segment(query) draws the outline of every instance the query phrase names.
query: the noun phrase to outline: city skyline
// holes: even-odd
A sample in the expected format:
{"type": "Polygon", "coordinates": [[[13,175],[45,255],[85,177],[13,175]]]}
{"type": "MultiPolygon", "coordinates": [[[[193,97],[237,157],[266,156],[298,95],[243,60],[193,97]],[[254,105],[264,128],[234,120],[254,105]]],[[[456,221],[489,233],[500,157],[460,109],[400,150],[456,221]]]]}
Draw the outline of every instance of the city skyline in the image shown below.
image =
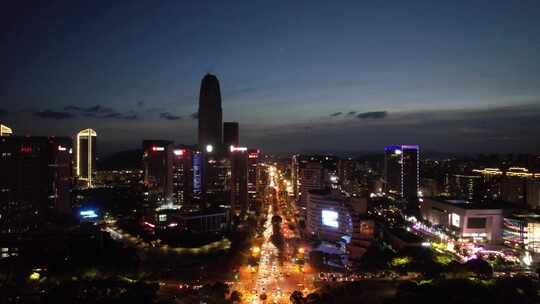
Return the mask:
{"type": "Polygon", "coordinates": [[[313,150],[378,151],[388,144],[419,144],[427,151],[446,151],[455,153],[500,152],[539,152],[540,146],[530,135],[539,132],[540,92],[536,84],[540,79],[540,44],[538,40],[539,22],[534,17],[540,10],[535,1],[493,1],[472,5],[464,1],[436,6],[423,0],[390,6],[349,3],[332,6],[323,3],[271,5],[258,3],[218,4],[120,4],[73,6],[65,2],[37,5],[30,8],[12,4],[2,13],[3,31],[0,40],[4,46],[0,62],[9,77],[0,86],[0,121],[14,130],[15,135],[71,135],[83,128],[95,128],[100,134],[100,155],[137,147],[143,138],[159,138],[187,144],[197,143],[197,105],[199,81],[207,73],[215,74],[220,79],[223,101],[224,121],[239,121],[243,144],[272,152],[313,150]]]}

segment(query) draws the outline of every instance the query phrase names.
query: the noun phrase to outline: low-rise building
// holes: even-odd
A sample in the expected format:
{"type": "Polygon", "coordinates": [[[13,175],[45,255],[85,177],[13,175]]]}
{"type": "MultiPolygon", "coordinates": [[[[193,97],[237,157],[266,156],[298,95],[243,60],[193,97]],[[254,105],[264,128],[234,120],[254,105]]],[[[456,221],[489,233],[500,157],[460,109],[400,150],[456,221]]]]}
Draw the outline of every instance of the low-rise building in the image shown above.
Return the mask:
{"type": "Polygon", "coordinates": [[[434,225],[440,225],[445,226],[457,231],[461,239],[475,242],[495,244],[502,243],[502,235],[501,231],[504,213],[505,209],[499,204],[493,203],[477,203],[461,200],[437,199],[425,198],[420,204],[420,210],[422,218],[434,225]]]}

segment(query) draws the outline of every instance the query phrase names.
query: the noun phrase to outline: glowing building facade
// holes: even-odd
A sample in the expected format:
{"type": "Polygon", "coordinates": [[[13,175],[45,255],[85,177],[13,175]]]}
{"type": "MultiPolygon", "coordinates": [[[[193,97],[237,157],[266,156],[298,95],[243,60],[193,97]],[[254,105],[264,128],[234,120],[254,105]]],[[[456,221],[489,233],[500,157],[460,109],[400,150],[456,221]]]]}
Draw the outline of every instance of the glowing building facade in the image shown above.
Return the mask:
{"type": "Polygon", "coordinates": [[[528,214],[514,214],[504,218],[503,224],[502,237],[505,244],[513,248],[525,250],[536,254],[540,253],[540,215],[533,213],[528,214]]]}
{"type": "Polygon", "coordinates": [[[447,227],[457,232],[460,238],[465,241],[483,243],[498,244],[502,242],[502,235],[501,231],[504,213],[503,206],[494,202],[487,204],[460,200],[424,198],[420,205],[420,209],[421,217],[433,225],[439,225],[447,227]]]}
{"type": "Polygon", "coordinates": [[[173,151],[173,198],[176,203],[184,206],[190,204],[192,200],[193,186],[193,171],[192,150],[185,148],[175,148],[173,151]]]}
{"type": "Polygon", "coordinates": [[[83,182],[86,187],[92,187],[95,174],[96,155],[96,151],[97,133],[92,129],[85,129],[77,133],[75,146],[76,150],[76,175],[78,180],[83,182]]]}
{"type": "Polygon", "coordinates": [[[247,167],[248,173],[247,189],[249,202],[251,206],[254,206],[259,198],[258,194],[262,192],[261,183],[264,179],[261,172],[262,170],[259,164],[260,153],[261,151],[257,149],[249,149],[247,152],[248,162],[247,167]]]}
{"type": "Polygon", "coordinates": [[[12,129],[2,124],[0,124],[0,137],[9,136],[13,135],[13,133],[12,129]]]}

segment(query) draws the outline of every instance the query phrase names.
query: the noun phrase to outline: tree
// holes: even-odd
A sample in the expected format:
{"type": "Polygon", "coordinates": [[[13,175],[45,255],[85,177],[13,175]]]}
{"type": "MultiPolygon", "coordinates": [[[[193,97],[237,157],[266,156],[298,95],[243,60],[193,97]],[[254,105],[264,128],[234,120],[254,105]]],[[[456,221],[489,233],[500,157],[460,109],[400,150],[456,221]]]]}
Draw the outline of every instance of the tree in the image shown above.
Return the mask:
{"type": "Polygon", "coordinates": [[[281,216],[277,215],[274,215],[271,220],[273,226],[274,225],[279,225],[282,223],[282,219],[281,216]]]}
{"type": "Polygon", "coordinates": [[[290,302],[294,304],[302,304],[306,301],[305,300],[303,296],[302,292],[301,292],[297,290],[293,292],[292,291],[290,298],[290,302]]]}
{"type": "Polygon", "coordinates": [[[209,284],[204,285],[199,291],[200,296],[204,299],[209,303],[226,303],[226,297],[229,292],[229,286],[221,282],[217,282],[213,285],[209,284]]]}
{"type": "Polygon", "coordinates": [[[490,264],[486,261],[482,259],[478,258],[477,259],[473,259],[466,262],[465,267],[468,271],[472,272],[478,276],[478,277],[485,278],[491,278],[493,275],[493,270],[490,264]]]}
{"type": "Polygon", "coordinates": [[[231,293],[230,298],[231,303],[240,303],[242,299],[242,294],[238,291],[236,290],[231,293]]]}
{"type": "Polygon", "coordinates": [[[307,295],[305,303],[308,304],[318,304],[323,303],[321,298],[319,294],[317,293],[311,293],[307,295]]]}

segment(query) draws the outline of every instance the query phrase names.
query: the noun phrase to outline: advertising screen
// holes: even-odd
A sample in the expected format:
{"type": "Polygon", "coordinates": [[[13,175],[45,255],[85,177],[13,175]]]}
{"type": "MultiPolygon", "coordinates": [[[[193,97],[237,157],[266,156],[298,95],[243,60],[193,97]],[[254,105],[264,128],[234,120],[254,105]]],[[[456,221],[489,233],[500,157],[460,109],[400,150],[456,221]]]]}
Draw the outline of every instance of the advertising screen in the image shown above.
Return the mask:
{"type": "Polygon", "coordinates": [[[338,214],[336,211],[328,210],[322,210],[322,223],[323,225],[332,227],[337,228],[339,227],[338,220],[339,215],[338,214]]]}

